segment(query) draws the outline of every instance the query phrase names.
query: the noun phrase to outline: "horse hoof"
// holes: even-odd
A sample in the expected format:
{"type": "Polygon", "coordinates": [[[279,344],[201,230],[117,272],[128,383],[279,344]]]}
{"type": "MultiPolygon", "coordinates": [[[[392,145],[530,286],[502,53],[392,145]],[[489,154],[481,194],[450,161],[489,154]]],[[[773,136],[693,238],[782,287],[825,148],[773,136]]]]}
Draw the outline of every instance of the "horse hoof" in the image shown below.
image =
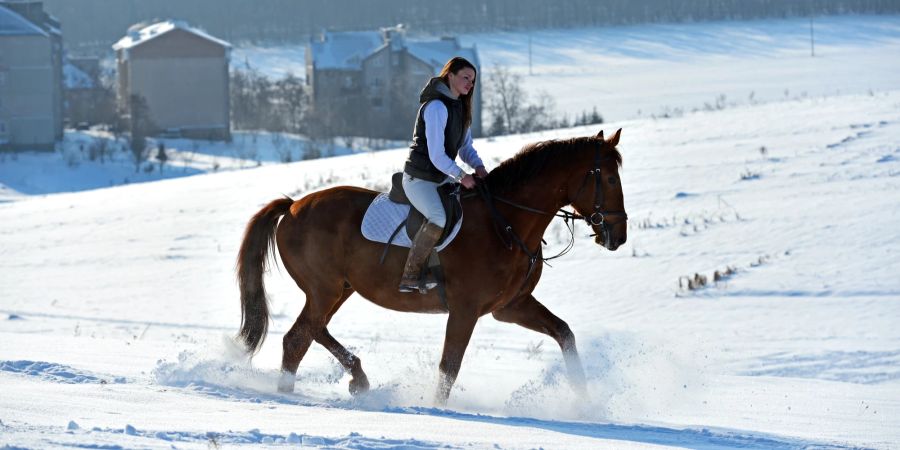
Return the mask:
{"type": "Polygon", "coordinates": [[[369,389],[369,383],[366,377],[362,377],[358,378],[352,378],[349,384],[349,388],[350,394],[354,396],[366,393],[369,389]]]}
{"type": "Polygon", "coordinates": [[[278,382],[278,392],[285,393],[294,393],[295,378],[295,374],[288,372],[283,372],[278,382]]]}

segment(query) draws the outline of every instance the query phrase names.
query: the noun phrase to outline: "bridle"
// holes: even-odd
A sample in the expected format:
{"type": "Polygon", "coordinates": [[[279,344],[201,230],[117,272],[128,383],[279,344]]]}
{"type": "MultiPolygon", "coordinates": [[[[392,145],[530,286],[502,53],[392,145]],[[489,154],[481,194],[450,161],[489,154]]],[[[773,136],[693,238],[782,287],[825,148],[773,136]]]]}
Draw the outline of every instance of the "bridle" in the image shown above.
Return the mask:
{"type": "MultiPolygon", "coordinates": [[[[595,191],[592,214],[586,216],[560,208],[554,212],[548,212],[516,203],[501,197],[493,196],[489,191],[485,183],[477,181],[476,188],[486,203],[493,219],[495,231],[507,248],[512,249],[514,243],[530,258],[530,264],[524,282],[528,281],[538,259],[544,263],[562,256],[570,251],[574,245],[574,226],[576,221],[583,220],[591,227],[600,227],[600,233],[604,246],[608,248],[610,236],[607,217],[618,217],[622,220],[616,223],[624,223],[629,218],[624,210],[611,210],[603,209],[606,198],[601,175],[601,163],[613,159],[611,155],[601,156],[600,147],[595,150],[593,167],[585,175],[579,188],[570,204],[574,205],[580,197],[590,178],[594,177],[595,191]],[[563,218],[571,237],[566,247],[557,255],[545,259],[542,255],[542,249],[540,245],[536,251],[532,252],[512,228],[508,222],[496,209],[493,204],[495,200],[522,210],[538,214],[563,218]]],[[[598,236],[595,232],[591,237],[598,236]]],[[[547,243],[542,239],[543,244],[547,243]]]]}
{"type": "MultiPolygon", "coordinates": [[[[628,218],[627,213],[623,210],[604,210],[605,197],[600,166],[602,162],[614,159],[609,155],[601,157],[599,148],[596,149],[594,157],[594,167],[587,172],[571,204],[575,204],[583,191],[590,177],[594,175],[595,193],[593,207],[593,212],[587,217],[561,209],[558,211],[567,217],[576,220],[584,220],[590,226],[599,226],[601,236],[604,242],[604,247],[608,247],[610,237],[606,217],[619,217],[622,219],[619,223],[626,222],[628,218]]],[[[591,235],[593,238],[597,233],[591,235]]]]}
{"type": "MultiPolygon", "coordinates": [[[[614,159],[611,155],[602,156],[599,147],[594,154],[594,161],[593,166],[585,175],[574,197],[570,203],[574,205],[581,196],[588,184],[589,179],[593,176],[595,189],[593,209],[590,215],[586,216],[560,208],[555,212],[548,212],[522,205],[497,196],[493,196],[487,191],[486,187],[479,183],[478,187],[483,196],[514,207],[523,210],[539,214],[563,218],[572,235],[572,240],[560,254],[543,260],[554,259],[568,252],[574,243],[574,223],[581,220],[593,227],[600,227],[600,234],[606,247],[609,243],[609,226],[608,217],[622,218],[619,223],[625,222],[629,219],[625,210],[608,210],[603,208],[606,198],[601,175],[601,164],[606,161],[614,159]]],[[[503,220],[507,233],[513,233],[511,227],[503,220]]],[[[589,236],[594,238],[599,233],[594,233],[589,236]]],[[[504,239],[509,248],[509,239],[504,239]]]]}

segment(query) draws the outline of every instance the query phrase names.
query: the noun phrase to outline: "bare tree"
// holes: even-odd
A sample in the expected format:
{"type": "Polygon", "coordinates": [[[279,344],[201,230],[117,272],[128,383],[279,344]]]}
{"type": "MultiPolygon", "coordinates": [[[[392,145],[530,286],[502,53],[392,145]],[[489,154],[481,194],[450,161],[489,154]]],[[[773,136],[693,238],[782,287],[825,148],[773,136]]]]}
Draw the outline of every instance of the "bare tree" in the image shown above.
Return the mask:
{"type": "Polygon", "coordinates": [[[521,86],[521,76],[510,72],[506,66],[496,66],[489,74],[487,78],[487,85],[485,89],[487,108],[493,117],[491,128],[488,133],[492,135],[514,133],[519,127],[520,113],[527,97],[521,86]]]}
{"type": "Polygon", "coordinates": [[[551,96],[545,92],[539,92],[536,102],[525,105],[516,132],[532,132],[555,128],[560,126],[560,122],[554,117],[555,113],[555,102],[551,96]]]}
{"type": "Polygon", "coordinates": [[[139,172],[141,165],[147,158],[147,137],[155,129],[150,114],[150,110],[144,97],[139,95],[133,94],[130,98],[130,118],[129,122],[130,130],[130,146],[132,153],[136,173],[139,172]]]}
{"type": "Polygon", "coordinates": [[[303,80],[291,73],[275,83],[276,91],[281,105],[284,112],[286,130],[295,133],[301,132],[302,122],[307,109],[308,101],[303,80]]]}
{"type": "Polygon", "coordinates": [[[496,135],[531,132],[559,127],[564,122],[555,117],[555,103],[552,97],[545,92],[539,91],[534,102],[530,102],[527,94],[521,86],[521,76],[510,72],[508,68],[502,66],[498,66],[489,74],[486,89],[486,107],[492,117],[491,124],[488,130],[488,135],[496,135]]]}

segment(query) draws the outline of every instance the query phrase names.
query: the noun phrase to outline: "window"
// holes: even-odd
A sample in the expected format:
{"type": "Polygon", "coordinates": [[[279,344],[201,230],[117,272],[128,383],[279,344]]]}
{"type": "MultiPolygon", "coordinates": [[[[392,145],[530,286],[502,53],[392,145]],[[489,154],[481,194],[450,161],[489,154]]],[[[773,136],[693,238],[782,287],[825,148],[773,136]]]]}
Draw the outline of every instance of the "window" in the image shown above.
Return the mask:
{"type": "Polygon", "coordinates": [[[383,105],[383,101],[381,97],[375,97],[371,100],[373,108],[374,107],[382,107],[383,105]]]}

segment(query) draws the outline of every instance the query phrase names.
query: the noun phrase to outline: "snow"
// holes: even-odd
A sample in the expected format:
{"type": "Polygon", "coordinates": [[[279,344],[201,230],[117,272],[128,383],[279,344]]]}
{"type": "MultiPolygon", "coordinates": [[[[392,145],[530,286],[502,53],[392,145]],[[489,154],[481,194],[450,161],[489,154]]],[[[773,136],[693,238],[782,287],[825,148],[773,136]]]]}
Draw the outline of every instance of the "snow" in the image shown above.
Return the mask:
{"type": "Polygon", "coordinates": [[[150,40],[176,29],[183,30],[217,44],[223,47],[230,48],[231,46],[228,42],[214,37],[202,30],[198,28],[190,26],[187,22],[180,20],[167,20],[151,24],[136,30],[132,30],[113,45],[113,50],[127,50],[144,43],[150,40]]]}
{"type": "MultiPolygon", "coordinates": [[[[0,162],[0,445],[12,448],[205,448],[225,446],[343,448],[900,448],[900,282],[895,273],[900,251],[900,162],[900,89],[897,74],[898,16],[817,18],[824,28],[813,59],[803,54],[802,43],[784,44],[802,20],[642,26],[533,33],[557,40],[535,47],[535,76],[524,78],[559,98],[558,105],[597,104],[606,117],[621,117],[601,126],[608,132],[622,127],[622,181],[629,218],[629,241],[614,253],[599,248],[579,223],[574,250],[545,269],[534,295],[573,328],[588,376],[589,398],[576,398],[566,382],[561,354],[551,338],[485,317],[478,323],[447,407],[432,404],[446,316],[402,314],[381,309],[353,295],[330,324],[329,332],[361,358],[373,390],[357,399],[347,393],[348,377],[325,349],[313,345],[300,367],[295,394],[277,393],[282,337],[303,307],[303,296],[285,270],[274,269],[265,277],[273,319],[268,340],[250,364],[232,339],[241,321],[233,267],[244,225],[261,206],[284,193],[296,198],[324,187],[347,184],[383,189],[406,156],[403,148],[280,164],[272,135],[257,134],[256,159],[239,152],[240,136],[230,145],[171,139],[166,146],[196,153],[194,159],[172,158],[173,168],[137,176],[128,160],[99,163],[80,158],[75,169],[61,163],[76,143],[54,154],[21,153],[0,162]],[[596,51],[590,33],[635,39],[639,54],[596,51]],[[755,100],[701,107],[718,94],[757,91],[755,100]],[[691,291],[678,283],[697,274],[708,278],[708,285],[691,291]],[[605,59],[594,67],[566,62],[561,55],[605,59]],[[695,41],[680,42],[673,37],[700,31],[695,41]],[[693,82],[669,86],[661,74],[693,82]],[[607,82],[615,85],[620,99],[611,103],[607,82]],[[128,184],[111,183],[125,174],[135,175],[128,184]],[[713,272],[730,273],[713,284],[713,272]],[[819,76],[797,76],[816,69],[819,76]]],[[[599,125],[479,140],[475,144],[490,169],[531,141],[595,134],[599,125]]],[[[527,74],[527,57],[519,40],[499,49],[510,33],[480,36],[481,62],[506,60],[527,74]]],[[[561,222],[547,229],[548,255],[564,248],[568,236],[561,222]]],[[[103,135],[93,131],[69,135],[70,143],[103,135]]]]}
{"type": "Polygon", "coordinates": [[[455,56],[460,56],[465,58],[478,67],[480,63],[478,56],[477,50],[474,45],[471,47],[461,47],[457,41],[453,40],[441,39],[442,40],[421,41],[407,40],[406,45],[412,55],[435,68],[434,75],[438,75],[440,71],[448,60],[455,56]]]}
{"type": "MultiPolygon", "coordinates": [[[[335,33],[325,32],[322,40],[316,40],[311,43],[312,51],[316,55],[315,62],[317,68],[324,69],[358,70],[361,66],[362,61],[376,49],[384,43],[380,32],[372,32],[339,32],[335,33]]],[[[296,74],[306,74],[304,59],[299,59],[294,63],[300,67],[291,71],[296,74]]]]}
{"type": "Polygon", "coordinates": [[[66,89],[91,89],[95,87],[94,82],[89,75],[73,64],[66,61],[63,66],[63,82],[66,89]]]}
{"type": "Polygon", "coordinates": [[[523,85],[529,93],[548,92],[561,111],[575,115],[596,107],[607,121],[649,116],[676,115],[718,103],[743,104],[811,96],[865,93],[871,90],[900,88],[900,60],[886,56],[895,53],[900,45],[900,23],[896,16],[833,16],[814,19],[815,58],[811,58],[809,19],[795,19],[683,24],[661,24],[587,29],[538,31],[530,33],[503,33],[464,36],[461,42],[477,42],[483,68],[504,65],[523,75],[528,74],[528,37],[531,36],[533,75],[524,77],[523,85]],[[885,51],[867,51],[871,46],[885,51]]]}
{"type": "Polygon", "coordinates": [[[345,139],[329,144],[312,142],[302,136],[261,131],[234,131],[232,143],[183,139],[148,139],[146,159],[137,170],[131,153],[124,138],[117,138],[110,133],[99,130],[79,132],[69,131],[56,153],[26,152],[11,154],[0,153],[0,202],[25,196],[77,191],[240,169],[303,159],[313,150],[325,156],[352,154],[359,145],[345,139]],[[161,172],[157,156],[159,143],[164,144],[167,159],[161,172]],[[102,160],[97,146],[105,142],[107,150],[102,160]]]}
{"type": "MultiPolygon", "coordinates": [[[[473,47],[460,48],[458,40],[426,38],[406,38],[406,32],[401,26],[376,32],[325,32],[320,39],[311,42],[314,63],[318,69],[360,70],[362,63],[366,58],[389,45],[385,42],[384,33],[392,32],[396,35],[390,45],[400,45],[406,47],[412,55],[439,71],[446,61],[455,56],[464,56],[477,65],[478,59],[473,47]]],[[[305,75],[305,48],[302,52],[295,46],[262,49],[255,47],[243,48],[236,51],[237,58],[271,76],[280,77],[288,73],[305,75]],[[284,64],[272,65],[273,60],[284,64]]]]}
{"type": "MultiPolygon", "coordinates": [[[[559,112],[571,118],[595,107],[607,121],[680,114],[720,103],[724,106],[849,93],[866,93],[870,90],[900,89],[900,59],[886,56],[897,53],[900,48],[900,20],[895,16],[828,16],[814,18],[815,58],[810,58],[809,19],[775,19],[738,22],[721,22],[682,24],[662,24],[475,34],[458,35],[462,47],[477,47],[482,78],[494,67],[502,65],[523,76],[522,84],[528,94],[534,96],[543,91],[552,97],[559,112]],[[532,66],[529,71],[529,38],[532,66]]],[[[235,61],[246,62],[270,76],[280,77],[288,72],[305,77],[305,50],[297,46],[273,46],[265,50],[235,48],[235,61]]],[[[486,86],[483,78],[478,86],[486,86]]]]}

